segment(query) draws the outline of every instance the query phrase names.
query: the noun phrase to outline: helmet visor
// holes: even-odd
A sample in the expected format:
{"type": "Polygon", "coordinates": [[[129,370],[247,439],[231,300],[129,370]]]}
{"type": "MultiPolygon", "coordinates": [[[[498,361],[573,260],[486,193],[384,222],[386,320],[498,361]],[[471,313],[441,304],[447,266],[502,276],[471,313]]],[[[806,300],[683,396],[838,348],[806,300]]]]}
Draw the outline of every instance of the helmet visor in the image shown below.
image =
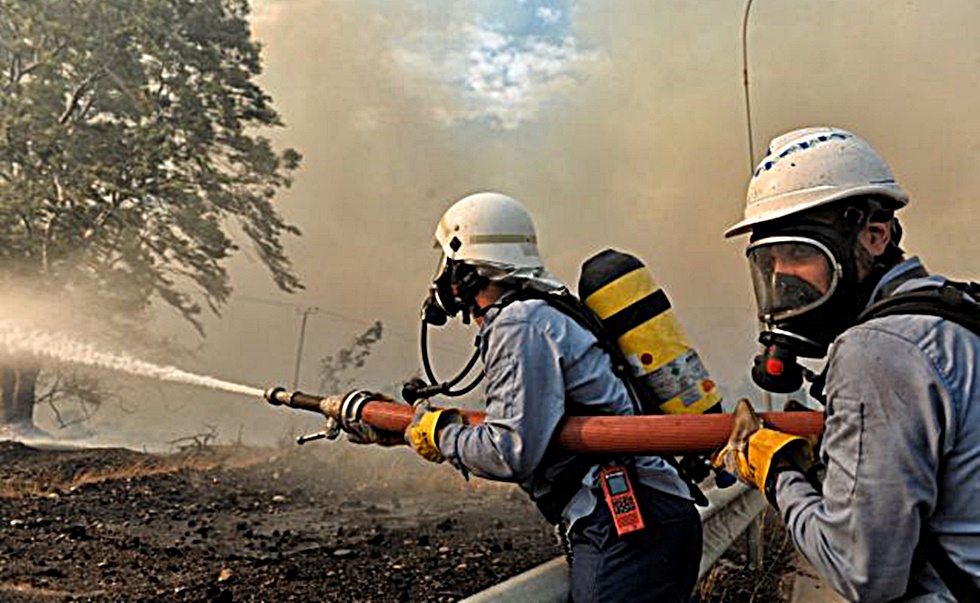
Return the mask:
{"type": "Polygon", "coordinates": [[[812,239],[792,236],[767,237],[751,244],[747,250],[760,318],[765,324],[772,324],[804,313],[823,304],[831,297],[840,280],[841,269],[826,246],[812,239]]]}

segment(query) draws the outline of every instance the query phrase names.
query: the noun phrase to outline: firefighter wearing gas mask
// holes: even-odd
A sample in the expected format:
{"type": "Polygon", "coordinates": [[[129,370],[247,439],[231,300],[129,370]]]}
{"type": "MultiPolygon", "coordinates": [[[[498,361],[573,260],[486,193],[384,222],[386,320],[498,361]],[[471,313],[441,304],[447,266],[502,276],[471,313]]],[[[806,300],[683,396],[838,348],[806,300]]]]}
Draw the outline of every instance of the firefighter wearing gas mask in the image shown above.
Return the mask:
{"type": "Polygon", "coordinates": [[[406,438],[422,457],[435,462],[447,461],[465,475],[516,483],[532,498],[571,550],[571,588],[574,601],[688,601],[696,580],[702,547],[700,522],[688,490],[674,469],[659,457],[587,458],[558,451],[549,446],[565,415],[633,415],[631,399],[623,382],[614,374],[610,360],[590,331],[543,299],[541,294],[564,293],[564,285],[546,270],[539,254],[535,229],[529,214],[518,201],[499,193],[483,192],[460,199],[444,213],[434,234],[442,256],[423,313],[424,321],[439,325],[451,317],[475,322],[479,329],[478,352],[483,367],[486,420],[468,426],[455,409],[435,410],[423,400],[417,403],[415,419],[406,431],[406,438]]]}
{"type": "Polygon", "coordinates": [[[750,233],[747,251],[763,331],[759,341],[765,346],[752,371],[756,384],[773,392],[795,392],[812,373],[798,364],[797,358],[826,358],[825,370],[810,391],[826,405],[826,419],[819,459],[813,458],[808,441],[766,428],[746,399],[739,402],[731,440],[714,460],[764,492],[779,510],[799,550],[843,597],[855,601],[924,600],[932,601],[975,600],[980,580],[980,379],[980,340],[974,330],[980,311],[968,288],[928,273],[917,258],[906,259],[899,245],[902,231],[893,213],[907,204],[907,196],[884,161],[864,140],[845,130],[823,127],[797,130],[775,138],[750,181],[744,220],[727,230],[726,237],[750,233]],[[814,478],[816,462],[823,468],[822,485],[814,478]]]}

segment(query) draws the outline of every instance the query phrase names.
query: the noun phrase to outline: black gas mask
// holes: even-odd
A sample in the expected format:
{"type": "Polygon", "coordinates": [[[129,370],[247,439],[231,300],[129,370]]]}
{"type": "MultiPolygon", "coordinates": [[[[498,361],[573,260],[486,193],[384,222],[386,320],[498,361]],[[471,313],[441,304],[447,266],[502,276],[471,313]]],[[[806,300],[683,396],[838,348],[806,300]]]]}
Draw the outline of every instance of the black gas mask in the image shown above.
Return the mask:
{"type": "Polygon", "coordinates": [[[444,326],[450,318],[460,314],[463,324],[468,324],[471,316],[477,309],[475,297],[489,283],[489,279],[481,275],[474,266],[461,262],[443,257],[436,275],[430,287],[429,293],[423,304],[422,315],[423,321],[434,326],[444,326]]]}
{"type": "Polygon", "coordinates": [[[867,279],[871,286],[859,284],[855,252],[858,233],[867,221],[868,213],[853,206],[818,219],[797,219],[790,223],[775,223],[756,228],[747,251],[758,308],[758,317],[763,326],[759,339],[764,348],[763,353],[756,357],[752,372],[754,382],[764,389],[777,393],[790,393],[801,388],[805,377],[813,381],[813,374],[798,363],[798,358],[822,358],[833,340],[852,324],[866,303],[876,279],[867,279]]]}

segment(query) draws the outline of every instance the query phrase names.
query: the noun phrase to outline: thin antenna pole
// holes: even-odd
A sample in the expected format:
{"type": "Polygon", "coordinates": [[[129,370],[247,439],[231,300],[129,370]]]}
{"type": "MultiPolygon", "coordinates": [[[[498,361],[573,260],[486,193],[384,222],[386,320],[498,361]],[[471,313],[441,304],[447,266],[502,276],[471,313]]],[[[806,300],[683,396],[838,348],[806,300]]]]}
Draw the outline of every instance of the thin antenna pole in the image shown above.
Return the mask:
{"type": "MultiPolygon", "coordinates": [[[[743,17],[741,34],[742,64],[743,85],[745,102],[745,110],[747,134],[749,167],[750,178],[755,168],[755,161],[754,142],[749,81],[748,56],[748,28],[753,0],[747,0],[743,17]]],[[[767,411],[772,411],[772,396],[770,392],[763,391],[762,396],[763,408],[767,411]]]]}
{"type": "Polygon", "coordinates": [[[749,82],[748,59],[748,39],[747,37],[750,13],[753,2],[753,0],[747,0],[743,18],[741,34],[742,60],[743,85],[745,101],[745,107],[749,160],[749,170],[751,174],[755,167],[755,157],[753,137],[749,82]]]}

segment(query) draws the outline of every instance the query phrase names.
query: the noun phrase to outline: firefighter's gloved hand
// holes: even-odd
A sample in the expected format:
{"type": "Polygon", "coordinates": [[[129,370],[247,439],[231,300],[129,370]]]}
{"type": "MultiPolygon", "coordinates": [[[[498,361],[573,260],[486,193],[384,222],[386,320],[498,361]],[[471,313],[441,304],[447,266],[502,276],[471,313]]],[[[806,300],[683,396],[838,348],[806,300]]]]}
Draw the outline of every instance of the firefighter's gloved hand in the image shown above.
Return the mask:
{"type": "Polygon", "coordinates": [[[421,400],[415,404],[415,414],[412,421],[406,429],[404,436],[405,440],[424,458],[435,463],[442,463],[445,459],[439,448],[439,435],[442,429],[448,425],[455,423],[464,423],[463,416],[457,408],[437,409],[432,407],[427,400],[421,400]]]}
{"type": "MultiPolygon", "coordinates": [[[[345,424],[345,429],[348,441],[357,444],[375,444],[383,446],[391,446],[404,444],[404,438],[402,433],[398,432],[391,432],[377,429],[361,420],[350,421],[345,424]]],[[[369,400],[373,401],[396,402],[395,400],[381,393],[371,393],[369,400]]]]}
{"type": "Polygon", "coordinates": [[[380,430],[362,421],[352,421],[347,426],[347,440],[356,444],[375,444],[386,447],[391,446],[400,445],[405,443],[404,434],[399,432],[393,432],[380,430]]]}
{"type": "MultiPolygon", "coordinates": [[[[814,412],[814,411],[795,399],[789,399],[784,403],[783,410],[785,412],[814,412]]],[[[822,438],[822,431],[821,433],[808,436],[806,438],[810,445],[815,459],[818,454],[822,438]]]]}
{"type": "Polygon", "coordinates": [[[738,476],[742,481],[757,488],[765,494],[770,501],[774,503],[774,488],[778,469],[793,468],[805,473],[811,465],[811,450],[809,442],[804,438],[783,433],[765,427],[762,420],[755,412],[750,402],[746,399],[740,399],[734,413],[733,429],[727,444],[712,457],[712,464],[738,476]]]}

